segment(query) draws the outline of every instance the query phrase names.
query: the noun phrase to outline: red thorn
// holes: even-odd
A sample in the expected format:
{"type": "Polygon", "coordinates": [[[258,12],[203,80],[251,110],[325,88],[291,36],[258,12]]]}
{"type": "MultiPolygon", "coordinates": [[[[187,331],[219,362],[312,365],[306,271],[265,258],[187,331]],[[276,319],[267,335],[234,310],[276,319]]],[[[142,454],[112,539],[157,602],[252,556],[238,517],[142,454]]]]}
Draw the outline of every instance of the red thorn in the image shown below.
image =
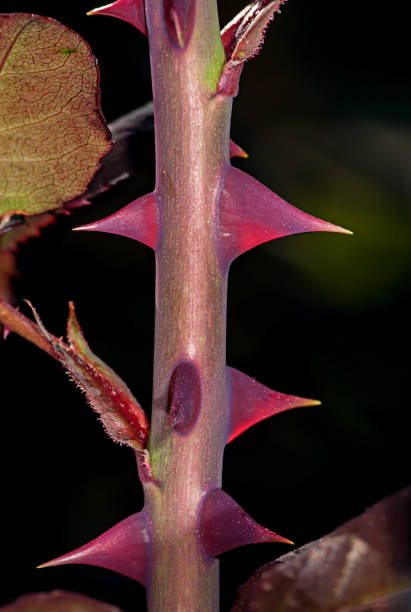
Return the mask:
{"type": "Polygon", "coordinates": [[[0,330],[3,340],[6,340],[12,330],[6,325],[1,326],[0,324],[0,330]]]}
{"type": "Polygon", "coordinates": [[[143,196],[106,218],[74,229],[78,231],[98,231],[110,233],[128,237],[141,242],[154,249],[156,247],[158,235],[158,212],[157,201],[154,193],[150,193],[143,196]]]}
{"type": "Polygon", "coordinates": [[[238,145],[232,140],[230,140],[230,157],[235,157],[248,158],[248,154],[238,145]]]}
{"type": "Polygon", "coordinates": [[[116,2],[104,6],[100,8],[94,9],[88,12],[87,15],[105,15],[115,17],[124,20],[137,28],[142,33],[147,36],[147,31],[145,21],[144,0],[117,0],[116,2]]]}
{"type": "Polygon", "coordinates": [[[258,181],[247,174],[233,167],[228,167],[222,182],[220,205],[221,233],[221,241],[224,259],[227,265],[239,255],[256,246],[270,240],[296,234],[308,232],[333,232],[351,234],[352,232],[312,216],[289,204],[258,181]]]}
{"type": "Polygon", "coordinates": [[[241,546],[254,543],[277,542],[293,544],[290,540],[286,539],[263,527],[257,523],[227,494],[217,487],[209,492],[204,502],[201,514],[201,537],[203,545],[209,557],[214,557],[233,549],[241,546]]]}
{"type": "Polygon", "coordinates": [[[228,367],[231,397],[231,414],[228,439],[227,444],[245,431],[257,423],[267,418],[284,411],[298,407],[320,405],[319,401],[288,395],[272,390],[258,382],[254,379],[233,368],[228,367]]]}
{"type": "Polygon", "coordinates": [[[146,524],[146,519],[143,511],[125,519],[87,544],[73,551],[41,565],[37,568],[44,568],[70,564],[84,564],[106,568],[131,578],[145,585],[148,562],[148,545],[150,537],[146,524]]]}

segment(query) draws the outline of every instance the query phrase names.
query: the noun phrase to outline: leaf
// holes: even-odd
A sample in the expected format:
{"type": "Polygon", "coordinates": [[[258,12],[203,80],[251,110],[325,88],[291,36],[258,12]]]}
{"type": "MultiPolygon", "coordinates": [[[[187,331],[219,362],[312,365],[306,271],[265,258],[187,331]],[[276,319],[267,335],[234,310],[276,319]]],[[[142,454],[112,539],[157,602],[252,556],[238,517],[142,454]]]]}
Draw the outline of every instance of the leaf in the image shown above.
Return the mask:
{"type": "Polygon", "coordinates": [[[19,246],[30,238],[41,236],[41,229],[57,220],[59,214],[69,214],[68,210],[89,204],[89,200],[105,191],[118,182],[137,174],[138,169],[136,149],[141,146],[141,137],[143,132],[153,132],[153,106],[151,102],[113,121],[108,125],[114,140],[113,147],[101,161],[100,168],[88,186],[86,192],[76,199],[64,203],[63,207],[55,210],[51,213],[27,216],[23,215],[4,215],[0,222],[0,297],[9,302],[13,302],[12,279],[18,276],[16,257],[19,246]]]}
{"type": "Polygon", "coordinates": [[[218,93],[229,96],[237,96],[239,80],[244,62],[258,54],[262,46],[266,29],[285,0],[255,0],[241,11],[221,32],[222,40],[227,59],[221,74],[218,87],[218,93]]]}
{"type": "Polygon", "coordinates": [[[30,14],[14,13],[0,17],[0,215],[29,215],[42,213],[59,207],[83,193],[99,166],[99,160],[111,149],[111,138],[100,109],[99,76],[96,62],[87,43],[76,33],[54,20],[30,14]]]}
{"type": "Polygon", "coordinates": [[[21,596],[15,601],[0,608],[1,612],[100,612],[121,612],[120,608],[94,599],[84,595],[72,592],[58,590],[47,593],[34,593],[21,596]]]}
{"type": "Polygon", "coordinates": [[[69,375],[85,393],[90,406],[97,412],[105,430],[113,440],[122,444],[126,444],[137,451],[142,451],[146,445],[149,429],[149,425],[143,410],[128,388],[112,369],[93,353],[85,340],[75,314],[74,307],[70,302],[67,336],[69,340],[68,344],[48,332],[43,325],[34,309],[32,309],[36,319],[37,325],[4,301],[0,299],[0,320],[6,327],[30,341],[62,363],[69,375]]]}
{"type": "Polygon", "coordinates": [[[374,612],[404,612],[411,609],[411,550],[409,537],[411,525],[411,486],[376,504],[357,517],[344,524],[328,535],[278,559],[262,567],[240,590],[233,612],[242,612],[256,610],[260,612],[374,612]]]}

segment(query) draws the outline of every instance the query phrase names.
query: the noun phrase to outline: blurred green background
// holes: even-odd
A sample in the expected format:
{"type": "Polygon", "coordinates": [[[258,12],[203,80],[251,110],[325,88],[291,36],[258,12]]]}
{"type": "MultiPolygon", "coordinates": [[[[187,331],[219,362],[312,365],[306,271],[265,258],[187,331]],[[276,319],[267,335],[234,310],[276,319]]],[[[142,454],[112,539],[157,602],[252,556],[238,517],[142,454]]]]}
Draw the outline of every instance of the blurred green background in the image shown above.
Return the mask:
{"type": "MultiPolygon", "coordinates": [[[[249,159],[234,162],[301,209],[353,230],[354,237],[317,234],[287,238],[260,247],[234,261],[230,275],[227,350],[229,363],[276,390],[323,400],[322,406],[282,414],[244,434],[226,449],[224,487],[257,520],[300,545],[319,537],[384,496],[410,483],[409,466],[410,427],[408,394],[411,284],[411,135],[409,38],[410,4],[361,0],[353,5],[326,1],[289,0],[270,28],[261,54],[244,68],[239,95],[234,104],[232,137],[249,152],[249,159]]],[[[34,571],[36,565],[78,546],[142,506],[132,453],[109,442],[84,400],[56,363],[13,335],[0,346],[2,365],[2,416],[3,564],[0,604],[27,591],[66,588],[104,599],[129,611],[145,608],[142,587],[110,572],[81,566],[34,571]]],[[[73,299],[90,346],[121,375],[148,411],[150,407],[154,305],[154,256],[148,248],[125,238],[71,232],[71,227],[95,220],[153,188],[154,164],[152,136],[141,137],[138,176],[96,199],[94,206],[77,212],[22,248],[19,260],[21,276],[14,286],[19,300],[30,298],[50,331],[63,335],[68,299],[73,299]]],[[[102,107],[108,121],[151,99],[147,41],[129,25],[109,18],[84,16],[94,4],[75,0],[67,4],[3,0],[1,11],[33,12],[54,17],[81,33],[90,43],[101,67],[102,107]]],[[[222,610],[231,608],[237,588],[256,568],[288,550],[284,545],[248,547],[222,556],[222,610]]],[[[221,23],[225,23],[244,5],[231,0],[220,0],[221,23]]]]}

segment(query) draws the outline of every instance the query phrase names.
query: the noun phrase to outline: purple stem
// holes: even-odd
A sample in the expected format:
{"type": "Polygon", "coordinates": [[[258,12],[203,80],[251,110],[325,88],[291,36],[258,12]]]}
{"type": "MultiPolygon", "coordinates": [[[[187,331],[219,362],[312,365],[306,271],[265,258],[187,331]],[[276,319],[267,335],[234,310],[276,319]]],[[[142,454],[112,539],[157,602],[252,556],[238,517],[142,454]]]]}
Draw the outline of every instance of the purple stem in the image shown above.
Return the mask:
{"type": "MultiPolygon", "coordinates": [[[[225,349],[227,273],[218,256],[217,231],[219,221],[218,198],[221,179],[229,157],[229,129],[232,100],[215,95],[218,78],[224,58],[215,0],[198,0],[190,14],[194,22],[178,33],[179,45],[170,37],[163,13],[163,0],[146,0],[146,19],[149,35],[154,101],[156,149],[156,196],[159,207],[159,235],[156,250],[156,302],[152,432],[149,445],[153,477],[159,484],[145,483],[145,510],[151,522],[152,536],[151,570],[147,585],[148,609],[154,611],[216,612],[219,608],[218,561],[207,556],[200,539],[199,524],[202,503],[208,491],[221,486],[222,459],[227,434],[228,408],[225,349]],[[171,377],[180,364],[190,364],[190,375],[199,387],[200,405],[188,393],[188,406],[179,407],[190,421],[190,404],[197,412],[194,425],[184,432],[173,426],[168,414],[171,377]],[[189,39],[184,49],[184,31],[189,33],[189,39]]],[[[174,0],[175,10],[179,10],[185,1],[174,0]]]]}

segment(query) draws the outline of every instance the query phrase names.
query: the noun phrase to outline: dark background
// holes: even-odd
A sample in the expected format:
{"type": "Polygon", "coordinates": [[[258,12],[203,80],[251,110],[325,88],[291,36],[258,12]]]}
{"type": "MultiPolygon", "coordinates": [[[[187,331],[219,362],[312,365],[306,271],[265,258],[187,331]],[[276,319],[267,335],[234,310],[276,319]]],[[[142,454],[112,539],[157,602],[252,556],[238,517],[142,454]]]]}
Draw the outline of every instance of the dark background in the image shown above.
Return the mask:
{"type": "MultiPolygon", "coordinates": [[[[410,483],[409,352],[411,188],[410,165],[411,131],[409,49],[409,8],[404,1],[340,3],[327,1],[290,0],[270,28],[262,53],[244,69],[239,95],[234,105],[232,136],[251,156],[235,162],[295,205],[354,231],[354,237],[316,234],[288,238],[264,245],[237,259],[230,273],[227,351],[229,363],[276,390],[322,399],[323,406],[296,410],[264,422],[235,441],[226,449],[224,487],[258,521],[301,545],[329,531],[384,496],[410,483]]],[[[26,592],[62,588],[88,593],[130,611],[144,608],[144,590],[140,585],[108,571],[78,566],[35,571],[38,564],[74,548],[141,508],[142,496],[131,451],[111,444],[80,394],[53,360],[13,335],[0,348],[2,364],[2,570],[0,604],[26,592]]],[[[70,232],[71,227],[99,218],[152,189],[154,164],[151,137],[142,136],[138,176],[97,199],[93,207],[77,212],[22,248],[19,260],[21,277],[14,287],[19,300],[30,298],[50,331],[63,335],[68,301],[72,298],[90,346],[123,377],[148,412],[150,404],[152,363],[154,258],[150,249],[125,238],[70,232]]],[[[109,121],[151,99],[147,42],[141,34],[116,19],[84,16],[95,4],[86,2],[55,3],[8,0],[1,3],[1,11],[33,12],[50,16],[77,30],[88,40],[100,63],[103,111],[109,121]]],[[[223,611],[232,605],[237,588],[260,565],[289,550],[283,545],[247,547],[222,556],[223,611]]],[[[221,22],[226,22],[244,5],[228,0],[220,2],[221,22]]]]}

